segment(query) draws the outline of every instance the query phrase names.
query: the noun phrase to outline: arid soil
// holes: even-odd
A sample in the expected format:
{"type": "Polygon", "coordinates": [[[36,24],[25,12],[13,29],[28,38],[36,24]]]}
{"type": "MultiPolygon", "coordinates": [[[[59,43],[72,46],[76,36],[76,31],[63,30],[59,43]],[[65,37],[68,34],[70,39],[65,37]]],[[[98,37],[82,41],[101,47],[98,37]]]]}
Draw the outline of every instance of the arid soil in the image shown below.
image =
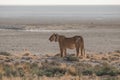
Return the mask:
{"type": "MultiPolygon", "coordinates": [[[[0,30],[0,51],[18,52],[23,50],[26,49],[30,50],[32,52],[42,54],[46,54],[50,53],[54,54],[59,53],[59,50],[58,43],[50,43],[50,41],[48,40],[51,34],[56,33],[61,34],[59,35],[64,35],[67,37],[71,37],[76,35],[80,35],[83,36],[85,44],[85,50],[89,52],[95,52],[99,53],[104,52],[112,52],[115,50],[120,50],[120,29],[119,25],[113,26],[115,25],[105,25],[91,24],[86,25],[78,24],[62,24],[57,25],[53,24],[55,25],[10,25],[12,26],[5,25],[1,25],[2,29],[1,27],[2,30],[0,30]]],[[[68,53],[75,53],[75,50],[68,50],[68,53]]]]}

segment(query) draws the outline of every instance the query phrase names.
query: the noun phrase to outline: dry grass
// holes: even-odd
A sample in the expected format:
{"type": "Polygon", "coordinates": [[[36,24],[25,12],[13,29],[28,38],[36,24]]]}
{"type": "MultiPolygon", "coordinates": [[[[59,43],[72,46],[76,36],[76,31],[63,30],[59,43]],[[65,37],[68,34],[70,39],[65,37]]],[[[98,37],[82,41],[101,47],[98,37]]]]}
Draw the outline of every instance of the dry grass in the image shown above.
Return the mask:
{"type": "Polygon", "coordinates": [[[60,58],[58,54],[57,56],[51,55],[34,55],[29,51],[24,51],[18,54],[11,54],[10,56],[4,55],[0,55],[0,59],[2,64],[0,64],[0,80],[119,80],[120,78],[120,69],[119,64],[120,58],[120,54],[116,52],[112,53],[100,54],[87,54],[86,57],[87,55],[86,59],[77,58],[71,55],[63,58],[60,58]],[[114,64],[116,65],[113,65],[114,64]]]}
{"type": "Polygon", "coordinates": [[[35,76],[33,77],[29,76],[25,77],[9,77],[11,78],[6,77],[2,77],[2,79],[0,80],[119,80],[120,78],[120,76],[112,77],[108,76],[110,77],[106,76],[102,77],[93,76],[95,75],[89,76],[73,76],[69,75],[65,75],[61,77],[45,77],[47,76],[39,77],[35,76]]]}

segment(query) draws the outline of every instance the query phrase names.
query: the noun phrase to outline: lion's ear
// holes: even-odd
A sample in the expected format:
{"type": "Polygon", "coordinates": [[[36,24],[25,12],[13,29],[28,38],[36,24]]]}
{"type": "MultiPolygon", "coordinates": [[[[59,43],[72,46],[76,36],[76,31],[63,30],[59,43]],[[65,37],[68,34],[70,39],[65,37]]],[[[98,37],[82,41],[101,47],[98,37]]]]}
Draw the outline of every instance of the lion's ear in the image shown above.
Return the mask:
{"type": "Polygon", "coordinates": [[[55,33],[52,34],[55,35],[55,33]]]}
{"type": "Polygon", "coordinates": [[[56,35],[54,32],[53,35],[56,35]]]}
{"type": "Polygon", "coordinates": [[[55,33],[56,36],[59,34],[55,33]]]}

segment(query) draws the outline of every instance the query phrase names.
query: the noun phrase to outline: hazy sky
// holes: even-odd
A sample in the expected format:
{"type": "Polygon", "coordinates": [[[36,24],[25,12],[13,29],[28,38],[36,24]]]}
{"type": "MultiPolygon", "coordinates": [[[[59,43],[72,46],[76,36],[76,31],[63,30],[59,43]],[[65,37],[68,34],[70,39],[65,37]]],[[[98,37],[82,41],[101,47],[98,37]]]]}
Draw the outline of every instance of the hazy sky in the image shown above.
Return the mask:
{"type": "Polygon", "coordinates": [[[120,5],[120,0],[0,0],[0,5],[120,5]]]}

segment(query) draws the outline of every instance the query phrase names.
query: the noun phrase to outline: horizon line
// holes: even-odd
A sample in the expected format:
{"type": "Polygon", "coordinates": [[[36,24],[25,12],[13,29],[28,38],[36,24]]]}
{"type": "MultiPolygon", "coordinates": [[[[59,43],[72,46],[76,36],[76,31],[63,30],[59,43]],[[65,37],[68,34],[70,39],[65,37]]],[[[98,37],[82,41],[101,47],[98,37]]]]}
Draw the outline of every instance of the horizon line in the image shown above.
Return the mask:
{"type": "Polygon", "coordinates": [[[99,5],[97,4],[92,4],[86,5],[88,4],[84,5],[71,5],[73,4],[69,5],[1,5],[0,3],[0,6],[120,6],[120,4],[115,5],[117,4],[102,4],[104,5],[100,4],[99,5]]]}

